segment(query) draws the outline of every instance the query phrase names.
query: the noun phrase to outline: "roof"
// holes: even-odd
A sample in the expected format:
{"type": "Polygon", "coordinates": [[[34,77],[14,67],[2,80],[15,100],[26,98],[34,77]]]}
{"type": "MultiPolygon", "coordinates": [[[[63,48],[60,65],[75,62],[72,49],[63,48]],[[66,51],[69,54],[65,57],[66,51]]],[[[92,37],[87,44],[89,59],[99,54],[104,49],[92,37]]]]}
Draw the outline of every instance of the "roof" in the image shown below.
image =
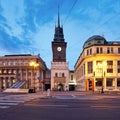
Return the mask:
{"type": "Polygon", "coordinates": [[[87,39],[83,46],[83,48],[84,48],[94,45],[102,45],[106,43],[106,39],[103,37],[99,35],[95,35],[87,39]]]}

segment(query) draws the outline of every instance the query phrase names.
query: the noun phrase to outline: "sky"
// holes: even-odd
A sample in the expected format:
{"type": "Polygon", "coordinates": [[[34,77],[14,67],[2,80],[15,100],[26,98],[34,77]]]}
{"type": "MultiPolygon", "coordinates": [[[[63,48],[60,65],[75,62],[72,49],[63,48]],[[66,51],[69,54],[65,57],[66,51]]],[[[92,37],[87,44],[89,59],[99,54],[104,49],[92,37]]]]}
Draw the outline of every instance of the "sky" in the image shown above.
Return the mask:
{"type": "Polygon", "coordinates": [[[67,50],[66,54],[67,56],[67,60],[69,63],[69,69],[74,71],[74,66],[77,60],[83,49],[83,45],[86,40],[90,37],[94,35],[99,35],[104,36],[106,40],[111,41],[120,41],[120,0],[0,0],[0,56],[12,54],[30,54],[35,55],[40,54],[41,58],[47,63],[48,68],[51,68],[52,54],[51,42],[53,41],[55,30],[55,25],[57,25],[58,3],[60,7],[60,23],[63,27],[65,41],[67,42],[67,50]]]}

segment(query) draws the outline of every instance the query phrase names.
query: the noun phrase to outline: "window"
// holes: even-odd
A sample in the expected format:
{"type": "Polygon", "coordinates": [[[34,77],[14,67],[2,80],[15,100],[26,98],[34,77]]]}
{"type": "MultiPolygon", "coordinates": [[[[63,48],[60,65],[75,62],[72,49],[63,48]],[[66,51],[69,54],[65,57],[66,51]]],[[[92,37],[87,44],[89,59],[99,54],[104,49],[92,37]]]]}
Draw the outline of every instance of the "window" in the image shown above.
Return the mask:
{"type": "Polygon", "coordinates": [[[107,65],[110,66],[108,65],[113,65],[113,61],[107,61],[107,65]]]}
{"type": "Polygon", "coordinates": [[[29,70],[28,75],[29,76],[31,76],[31,72],[29,70]]]}
{"type": "Polygon", "coordinates": [[[103,49],[104,48],[100,47],[101,48],[97,47],[96,50],[97,55],[99,53],[103,53],[103,49]]]}
{"type": "Polygon", "coordinates": [[[103,48],[100,48],[100,53],[103,53],[103,48]]]}
{"type": "Polygon", "coordinates": [[[120,87],[120,78],[117,78],[117,87],[120,87]]]}
{"type": "Polygon", "coordinates": [[[119,74],[120,72],[120,61],[117,61],[118,71],[119,74]]]}
{"type": "Polygon", "coordinates": [[[113,73],[113,69],[107,69],[107,73],[113,73]]]}
{"type": "Polygon", "coordinates": [[[71,80],[73,80],[73,75],[71,75],[71,80]]]}
{"type": "Polygon", "coordinates": [[[113,48],[112,47],[108,47],[107,50],[108,55],[109,53],[113,53],[113,48]]]}
{"type": "Polygon", "coordinates": [[[107,73],[113,73],[113,61],[107,61],[107,73]]]}
{"type": "Polygon", "coordinates": [[[117,65],[120,66],[120,61],[119,62],[118,60],[117,65]]]}
{"type": "Polygon", "coordinates": [[[99,53],[99,48],[97,47],[96,49],[96,53],[99,53]]]}
{"type": "Polygon", "coordinates": [[[120,55],[120,48],[118,48],[118,52],[120,55]]]}
{"type": "Polygon", "coordinates": [[[92,73],[93,71],[93,62],[88,62],[88,73],[92,73]]]}
{"type": "Polygon", "coordinates": [[[111,53],[113,53],[113,48],[111,48],[111,53]]]}
{"type": "Polygon", "coordinates": [[[62,73],[62,77],[64,77],[64,73],[62,73]]]}
{"type": "Polygon", "coordinates": [[[117,81],[117,86],[120,87],[120,78],[118,78],[117,81]]]}
{"type": "Polygon", "coordinates": [[[102,78],[98,78],[97,80],[96,78],[96,86],[99,86],[97,87],[102,86],[102,80],[103,82],[102,78]]]}
{"type": "Polygon", "coordinates": [[[92,48],[88,49],[87,50],[87,55],[93,54],[92,53],[92,48]]]}
{"type": "Polygon", "coordinates": [[[92,54],[92,47],[90,50],[90,54],[92,54]]]}
{"type": "Polygon", "coordinates": [[[89,50],[87,50],[87,55],[89,55],[89,50]]]}
{"type": "Polygon", "coordinates": [[[55,77],[58,77],[58,75],[59,74],[55,73],[55,77]]]}
{"type": "Polygon", "coordinates": [[[111,87],[113,86],[113,79],[108,78],[106,82],[106,86],[111,87]]]}

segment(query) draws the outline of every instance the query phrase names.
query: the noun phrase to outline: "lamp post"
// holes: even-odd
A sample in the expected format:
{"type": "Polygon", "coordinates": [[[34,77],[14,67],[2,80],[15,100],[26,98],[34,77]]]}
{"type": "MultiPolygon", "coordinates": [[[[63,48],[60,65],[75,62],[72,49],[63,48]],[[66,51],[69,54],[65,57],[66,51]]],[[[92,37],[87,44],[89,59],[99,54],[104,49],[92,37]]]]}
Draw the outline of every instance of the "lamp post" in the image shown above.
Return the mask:
{"type": "Polygon", "coordinates": [[[32,86],[33,86],[34,91],[35,93],[35,68],[39,66],[39,64],[34,61],[33,61],[31,62],[30,63],[30,67],[31,65],[34,69],[33,73],[34,79],[33,77],[34,82],[32,86]]]}
{"type": "Polygon", "coordinates": [[[103,69],[102,70],[102,86],[101,93],[104,93],[104,86],[105,76],[105,72],[106,62],[104,60],[103,62],[98,64],[99,68],[103,69]]]}

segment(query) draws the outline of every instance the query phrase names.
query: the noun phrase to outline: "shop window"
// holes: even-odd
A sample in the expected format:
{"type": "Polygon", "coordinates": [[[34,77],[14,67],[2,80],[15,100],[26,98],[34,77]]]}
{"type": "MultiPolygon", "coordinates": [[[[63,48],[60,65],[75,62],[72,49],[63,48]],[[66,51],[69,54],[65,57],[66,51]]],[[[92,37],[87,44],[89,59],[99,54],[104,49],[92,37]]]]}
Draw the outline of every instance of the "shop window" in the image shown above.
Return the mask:
{"type": "Polygon", "coordinates": [[[113,79],[107,79],[106,84],[106,86],[111,87],[113,86],[113,79]]]}
{"type": "Polygon", "coordinates": [[[97,79],[96,80],[96,85],[97,87],[102,86],[103,82],[102,84],[103,79],[101,78],[97,79]]]}
{"type": "Polygon", "coordinates": [[[117,81],[117,86],[120,87],[120,78],[118,78],[117,81]]]}

